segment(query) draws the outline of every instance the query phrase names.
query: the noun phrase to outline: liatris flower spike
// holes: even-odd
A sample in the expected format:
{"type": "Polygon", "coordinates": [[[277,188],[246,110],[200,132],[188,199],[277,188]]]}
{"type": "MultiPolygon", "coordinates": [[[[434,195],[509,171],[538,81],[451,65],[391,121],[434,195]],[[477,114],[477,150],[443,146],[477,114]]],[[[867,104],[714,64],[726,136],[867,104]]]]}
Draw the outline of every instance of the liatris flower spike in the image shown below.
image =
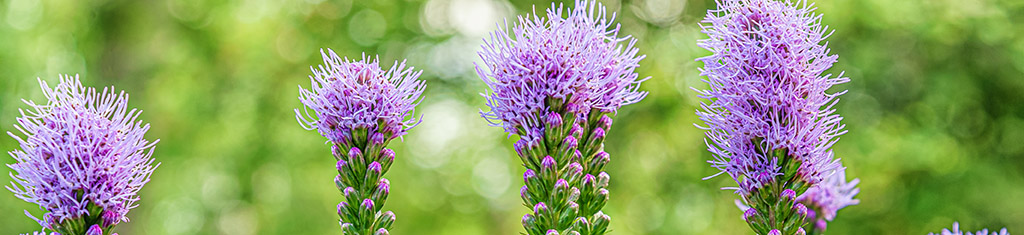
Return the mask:
{"type": "Polygon", "coordinates": [[[810,234],[824,234],[827,227],[827,223],[834,219],[838,210],[847,206],[859,204],[859,200],[852,198],[860,191],[856,186],[860,180],[857,179],[847,182],[845,178],[845,169],[839,169],[818,184],[808,189],[804,194],[797,198],[798,202],[805,205],[809,208],[807,219],[808,224],[804,226],[805,230],[810,234]]]}
{"type": "Polygon", "coordinates": [[[512,28],[502,27],[491,35],[479,53],[484,64],[477,64],[477,71],[492,92],[484,95],[488,100],[489,111],[480,113],[491,125],[503,127],[507,133],[521,137],[514,147],[526,168],[523,178],[525,184],[520,192],[525,205],[533,211],[521,219],[527,234],[604,234],[611,218],[600,211],[609,199],[608,185],[610,177],[604,170],[610,159],[609,154],[603,151],[604,139],[612,124],[612,117],[621,106],[638,102],[648,94],[637,90],[642,81],[634,71],[643,56],[638,56],[634,38],[618,36],[618,25],[610,23],[615,19],[606,19],[605,7],[593,1],[576,1],[574,9],[568,10],[568,18],[562,18],[564,7],[553,5],[546,11],[546,18],[538,16],[520,16],[512,28]]]}
{"type": "Polygon", "coordinates": [[[150,127],[138,119],[141,111],[127,108],[128,96],[125,92],[115,93],[112,86],[99,92],[93,88],[83,86],[77,76],[60,76],[58,85],[52,89],[40,79],[40,84],[47,101],[44,105],[30,101],[24,101],[31,108],[20,110],[22,117],[17,118],[16,128],[24,137],[8,132],[19,144],[20,148],[8,153],[17,161],[8,165],[16,174],[12,174],[14,182],[6,188],[14,193],[16,197],[37,204],[46,211],[41,221],[25,210],[25,214],[37,221],[43,228],[42,234],[49,230],[61,234],[109,234],[119,222],[128,221],[126,214],[137,205],[139,198],[138,192],[148,181],[156,166],[151,156],[158,140],[150,142],[143,137],[150,127]]]}
{"type": "Polygon", "coordinates": [[[320,50],[325,64],[312,69],[311,86],[308,90],[300,87],[300,99],[304,106],[305,113],[295,109],[297,121],[307,130],[318,130],[332,145],[332,152],[336,161],[336,169],[339,173],[334,182],[346,199],[337,206],[341,227],[345,234],[388,234],[396,216],[390,211],[380,212],[389,194],[390,182],[383,177],[394,161],[395,152],[385,147],[391,140],[402,137],[410,129],[418,124],[418,119],[411,117],[425,87],[424,81],[417,79],[422,72],[406,66],[404,62],[397,62],[387,71],[381,69],[377,58],[372,60],[364,55],[361,61],[342,60],[331,49],[326,53],[320,50]]]}
{"type": "Polygon", "coordinates": [[[821,16],[813,13],[814,7],[803,2],[764,0],[719,0],[719,9],[709,10],[700,28],[710,38],[697,41],[699,46],[711,51],[711,55],[697,59],[705,63],[700,75],[707,77],[708,90],[698,90],[699,97],[705,99],[697,113],[707,126],[697,126],[706,131],[708,149],[715,158],[708,163],[720,170],[734,179],[738,184],[736,190],[749,210],[745,219],[756,233],[803,234],[807,207],[794,199],[843,167],[830,149],[844,132],[840,117],[832,107],[844,91],[830,94],[826,92],[831,86],[849,81],[847,77],[823,74],[839,57],[828,53],[827,43],[822,44],[829,32],[826,26],[820,25],[821,16]]]}
{"type": "Polygon", "coordinates": [[[948,229],[944,229],[939,233],[929,233],[929,235],[1010,235],[1005,227],[1001,229],[1002,230],[989,232],[988,229],[983,229],[979,231],[975,232],[960,231],[958,222],[954,222],[953,227],[952,225],[952,230],[948,229]]]}

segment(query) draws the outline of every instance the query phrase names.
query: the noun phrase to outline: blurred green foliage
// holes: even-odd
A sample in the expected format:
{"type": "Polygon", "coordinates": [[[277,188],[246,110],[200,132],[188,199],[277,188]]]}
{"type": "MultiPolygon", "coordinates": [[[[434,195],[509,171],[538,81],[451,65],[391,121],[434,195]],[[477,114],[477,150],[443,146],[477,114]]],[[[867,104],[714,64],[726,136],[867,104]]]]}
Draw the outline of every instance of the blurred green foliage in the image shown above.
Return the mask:
{"type": "MultiPolygon", "coordinates": [[[[481,39],[504,19],[547,8],[548,1],[406,0],[204,1],[200,0],[90,1],[0,0],[0,129],[11,132],[23,99],[42,99],[36,77],[53,82],[60,73],[80,74],[87,86],[115,86],[132,94],[129,105],[145,110],[141,117],[153,125],[147,137],[161,140],[154,155],[162,164],[141,193],[142,203],[128,215],[132,220],[116,228],[122,234],[340,234],[334,207],[342,198],[332,184],[334,164],[322,136],[299,128],[292,109],[299,107],[297,86],[308,86],[309,66],[320,64],[319,48],[332,48],[343,56],[358,57],[361,53],[378,54],[385,64],[402,59],[424,71],[428,87],[419,110],[425,120],[400,142],[392,142],[399,156],[388,177],[394,185],[386,207],[399,215],[394,234],[515,234],[522,230],[518,219],[526,211],[517,196],[522,168],[511,150],[512,141],[499,128],[489,127],[477,112],[486,105],[479,94],[486,89],[472,69],[481,39]]],[[[967,229],[1008,227],[1011,232],[1024,232],[1024,80],[1024,0],[817,0],[824,23],[836,30],[829,41],[833,52],[841,55],[832,72],[844,71],[853,81],[833,89],[849,89],[838,106],[849,131],[835,147],[852,177],[861,178],[861,204],[843,209],[829,229],[831,234],[920,234],[950,226],[957,219],[967,229]]],[[[749,234],[731,192],[718,189],[735,184],[728,177],[700,180],[716,171],[704,162],[711,158],[704,145],[702,132],[693,126],[698,99],[689,87],[703,87],[694,58],[710,54],[694,44],[702,35],[696,24],[715,1],[605,1],[609,9],[618,13],[623,32],[635,36],[647,58],[641,64],[640,75],[653,77],[642,86],[652,94],[640,103],[621,108],[605,149],[611,153],[612,199],[607,208],[615,234],[749,234]]],[[[43,213],[35,206],[0,191],[0,234],[31,232],[39,227],[21,212],[43,213]]],[[[6,152],[18,147],[12,138],[0,138],[0,149],[6,152]]],[[[11,164],[11,157],[1,157],[0,163],[11,164]]]]}

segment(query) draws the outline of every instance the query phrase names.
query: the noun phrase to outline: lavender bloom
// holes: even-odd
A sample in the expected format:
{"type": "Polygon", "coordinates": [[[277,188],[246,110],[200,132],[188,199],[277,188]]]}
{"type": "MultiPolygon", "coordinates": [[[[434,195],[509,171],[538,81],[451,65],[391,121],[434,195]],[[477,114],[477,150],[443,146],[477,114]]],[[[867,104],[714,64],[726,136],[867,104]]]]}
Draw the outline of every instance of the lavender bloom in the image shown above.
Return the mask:
{"type": "MultiPolygon", "coordinates": [[[[719,9],[709,10],[700,27],[709,38],[697,41],[699,46],[711,51],[711,55],[696,59],[706,64],[700,71],[710,89],[698,91],[699,97],[705,99],[697,113],[706,126],[698,126],[706,131],[708,149],[714,156],[711,165],[722,171],[716,175],[727,174],[738,183],[737,192],[749,206],[764,214],[774,214],[776,210],[791,210],[794,201],[780,197],[781,190],[790,189],[799,194],[823,180],[830,173],[842,167],[830,148],[844,132],[841,118],[832,107],[844,91],[830,94],[826,92],[831,86],[849,81],[845,76],[822,75],[839,57],[828,53],[827,42],[822,44],[829,32],[826,26],[820,25],[820,15],[813,14],[814,6],[786,1],[762,0],[720,0],[719,9]],[[769,202],[777,201],[787,203],[779,209],[769,202]]],[[[767,234],[774,228],[783,229],[790,223],[804,224],[802,218],[772,218],[751,227],[759,234],[767,234]]],[[[784,235],[797,232],[783,230],[784,235]]],[[[787,227],[793,229],[801,226],[787,227]]]]}
{"type": "Polygon", "coordinates": [[[700,97],[708,100],[702,103],[701,110],[697,113],[706,124],[709,150],[717,157],[711,164],[736,179],[742,194],[766,184],[775,177],[757,177],[761,172],[773,176],[782,175],[779,159],[771,157],[769,151],[782,150],[799,162],[798,179],[808,184],[815,184],[824,178],[823,172],[830,172],[840,166],[830,148],[844,131],[839,116],[832,107],[845,91],[829,94],[825,91],[832,86],[850,80],[842,76],[820,75],[837,60],[838,56],[828,54],[827,44],[822,46],[827,27],[817,24],[821,16],[812,14],[813,5],[801,8],[789,2],[765,0],[731,0],[719,2],[720,10],[709,10],[701,30],[711,38],[699,40],[698,45],[712,52],[710,56],[699,58],[705,65],[701,72],[710,86],[710,90],[700,90],[700,97]]]}
{"type": "Polygon", "coordinates": [[[552,4],[544,16],[521,16],[511,28],[506,25],[492,34],[479,53],[484,64],[477,64],[477,72],[492,91],[485,95],[490,111],[480,113],[493,126],[501,126],[510,136],[516,134],[521,138],[514,146],[526,168],[525,183],[521,196],[527,206],[546,208],[566,208],[557,210],[535,210],[534,214],[523,216],[523,224],[528,234],[574,233],[585,234],[605,234],[610,218],[601,212],[608,199],[607,183],[609,178],[603,169],[611,159],[603,149],[603,141],[611,126],[611,116],[622,106],[638,102],[648,94],[639,90],[639,84],[648,78],[642,78],[634,71],[643,57],[634,46],[636,39],[618,36],[618,24],[613,24],[614,18],[606,19],[605,7],[597,2],[576,0],[574,10],[552,4]],[[568,12],[567,18],[562,18],[563,12],[568,12]],[[599,181],[595,175],[603,176],[599,181]]]}
{"type": "Polygon", "coordinates": [[[151,142],[143,138],[150,126],[137,119],[141,111],[127,108],[128,96],[125,92],[115,93],[112,87],[99,91],[82,85],[78,77],[60,76],[59,84],[51,89],[45,81],[39,80],[43,93],[47,100],[46,104],[38,104],[33,101],[25,101],[31,108],[27,110],[21,109],[22,117],[17,118],[16,128],[24,137],[8,132],[19,144],[20,148],[8,153],[17,161],[8,165],[17,175],[11,174],[14,182],[6,188],[14,193],[16,197],[36,204],[47,211],[41,221],[26,213],[46,229],[62,234],[108,234],[117,223],[128,220],[125,214],[137,206],[138,192],[145,184],[156,167],[151,156],[158,140],[151,142]]]}
{"type": "Polygon", "coordinates": [[[845,169],[839,169],[818,184],[808,189],[804,194],[797,198],[798,202],[808,205],[816,213],[814,217],[808,217],[814,221],[814,226],[809,228],[813,235],[825,231],[828,221],[832,221],[835,217],[838,210],[847,206],[859,204],[859,200],[853,198],[860,190],[855,186],[859,183],[859,179],[855,179],[851,181],[847,182],[845,178],[845,169]]]}
{"type": "Polygon", "coordinates": [[[517,134],[529,141],[540,139],[549,112],[559,109],[575,114],[574,118],[585,118],[593,108],[606,112],[613,112],[622,106],[638,102],[646,96],[647,92],[638,91],[640,83],[646,79],[639,79],[634,70],[645,56],[637,56],[638,49],[633,46],[636,41],[629,36],[618,38],[618,23],[613,26],[614,14],[611,19],[606,19],[605,7],[597,2],[576,0],[577,8],[568,10],[568,18],[561,18],[564,8],[560,5],[556,8],[554,4],[546,12],[547,18],[535,16],[518,16],[518,23],[509,28],[500,26],[485,43],[480,54],[485,66],[477,65],[477,72],[493,92],[487,95],[490,111],[481,114],[493,126],[501,126],[510,134],[517,134]]]}
{"type": "Polygon", "coordinates": [[[989,232],[987,228],[976,232],[960,231],[958,222],[954,222],[953,227],[952,225],[952,230],[947,229],[943,229],[940,233],[929,233],[929,235],[1010,235],[1005,227],[1001,229],[1002,230],[989,232]]]}
{"type": "MultiPolygon", "coordinates": [[[[418,119],[408,117],[413,115],[414,107],[418,104],[425,85],[423,81],[417,79],[423,71],[414,71],[412,67],[406,67],[404,62],[396,62],[387,72],[380,68],[378,59],[371,60],[364,55],[361,61],[343,60],[329,48],[327,53],[321,52],[325,65],[320,65],[318,69],[310,67],[314,75],[310,76],[311,86],[309,90],[300,87],[300,99],[306,110],[305,114],[296,109],[296,116],[303,128],[310,130],[317,130],[331,142],[354,141],[346,138],[351,136],[354,130],[374,128],[375,133],[383,133],[386,139],[399,138],[418,123],[418,119]],[[315,113],[311,116],[307,109],[312,109],[315,113]]],[[[363,139],[356,141],[367,141],[363,139]]]]}
{"type": "Polygon", "coordinates": [[[389,169],[395,158],[394,151],[385,147],[391,140],[402,137],[410,129],[418,124],[419,120],[411,117],[425,87],[424,81],[417,79],[423,71],[415,71],[401,62],[397,62],[387,71],[381,69],[377,59],[371,60],[364,55],[361,61],[342,60],[332,50],[321,51],[325,64],[312,69],[311,86],[309,90],[300,87],[300,101],[304,104],[305,113],[295,110],[297,119],[302,127],[308,130],[318,130],[331,144],[339,175],[335,177],[335,184],[345,197],[345,201],[340,203],[337,208],[340,219],[339,224],[346,234],[387,234],[396,218],[391,211],[380,212],[389,194],[390,182],[382,177],[389,169]],[[311,116],[309,109],[315,111],[311,116]]]}

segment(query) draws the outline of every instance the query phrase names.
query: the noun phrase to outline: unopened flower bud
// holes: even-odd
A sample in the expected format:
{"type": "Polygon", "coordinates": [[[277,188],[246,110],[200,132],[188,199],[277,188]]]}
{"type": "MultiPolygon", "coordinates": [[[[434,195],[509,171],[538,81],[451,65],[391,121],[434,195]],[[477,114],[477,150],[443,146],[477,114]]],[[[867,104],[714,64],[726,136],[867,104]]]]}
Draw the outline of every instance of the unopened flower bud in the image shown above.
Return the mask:
{"type": "Polygon", "coordinates": [[[368,198],[363,200],[363,201],[360,205],[358,211],[358,217],[361,221],[364,218],[373,218],[378,210],[380,205],[374,203],[374,201],[368,198]]]}
{"type": "Polygon", "coordinates": [[[542,161],[541,170],[540,174],[541,172],[542,178],[548,179],[556,177],[557,169],[557,164],[555,160],[550,156],[546,156],[542,161]]]}
{"type": "Polygon", "coordinates": [[[574,187],[570,189],[570,193],[568,199],[568,201],[575,201],[579,198],[580,194],[581,194],[579,189],[575,187],[574,187]]]}
{"type": "Polygon", "coordinates": [[[347,213],[348,207],[348,203],[343,201],[344,202],[340,202],[336,207],[337,207],[337,214],[342,215],[348,214],[347,213]]]}
{"type": "Polygon", "coordinates": [[[564,148],[570,149],[574,149],[577,148],[578,144],[578,142],[576,138],[572,136],[566,136],[563,140],[563,144],[564,148]]]}
{"type": "Polygon", "coordinates": [[[581,182],[585,190],[586,189],[590,189],[597,188],[597,186],[596,181],[597,181],[596,177],[590,174],[585,174],[587,175],[584,175],[581,182]]]}
{"type": "Polygon", "coordinates": [[[385,148],[385,149],[381,150],[380,157],[379,161],[381,162],[383,172],[387,172],[393,163],[396,156],[395,152],[393,150],[385,148]]]}
{"type": "Polygon", "coordinates": [[[577,214],[579,209],[579,204],[573,201],[570,201],[566,203],[567,207],[570,211],[569,213],[572,214],[577,214]]]}
{"type": "Polygon", "coordinates": [[[396,218],[395,214],[391,211],[386,211],[381,214],[381,215],[377,220],[377,224],[379,224],[379,227],[383,229],[391,229],[391,228],[394,223],[396,219],[396,218]]]}
{"type": "Polygon", "coordinates": [[[334,180],[336,184],[336,186],[339,190],[343,190],[346,186],[347,184],[345,180],[342,175],[336,175],[335,179],[334,180]]]}
{"type": "Polygon", "coordinates": [[[522,225],[525,226],[523,227],[528,229],[534,227],[536,223],[535,217],[529,214],[525,214],[522,218],[522,225]]]}
{"type": "Polygon", "coordinates": [[[804,205],[800,203],[796,203],[793,207],[793,210],[796,214],[801,220],[807,216],[808,214],[808,208],[804,205]]]}
{"type": "Polygon", "coordinates": [[[777,229],[774,229],[770,231],[767,235],[781,235],[781,231],[777,229]]]}
{"type": "Polygon", "coordinates": [[[349,163],[351,164],[355,164],[355,166],[365,166],[365,161],[362,156],[362,153],[360,149],[356,147],[354,147],[349,150],[349,163]]]}
{"type": "Polygon", "coordinates": [[[569,183],[564,180],[560,179],[557,179],[559,180],[555,182],[555,190],[563,189],[564,190],[568,190],[569,188],[569,183]]]}
{"type": "Polygon", "coordinates": [[[549,128],[553,128],[561,126],[563,122],[561,115],[555,112],[548,112],[546,121],[549,128]]]}
{"type": "Polygon", "coordinates": [[[593,223],[593,227],[592,232],[603,233],[606,229],[610,223],[610,217],[599,210],[595,215],[593,223]]]}
{"type": "Polygon", "coordinates": [[[371,144],[376,145],[382,145],[385,143],[386,139],[385,135],[382,133],[381,133],[377,132],[379,133],[374,133],[370,138],[370,140],[371,144]]]}
{"type": "Polygon", "coordinates": [[[582,134],[582,127],[577,123],[573,125],[574,126],[570,129],[569,134],[571,136],[581,136],[582,134]]]}
{"type": "Polygon", "coordinates": [[[548,210],[548,208],[545,203],[541,202],[538,202],[534,207],[534,214],[538,216],[546,215],[548,210]]]}
{"type": "Polygon", "coordinates": [[[603,208],[605,204],[609,201],[610,197],[609,193],[611,192],[605,188],[601,188],[597,190],[597,198],[592,199],[590,200],[595,200],[597,201],[592,201],[592,205],[596,208],[603,208]]]}
{"type": "Polygon", "coordinates": [[[795,191],[790,189],[784,189],[780,195],[780,199],[787,200],[787,202],[793,201],[795,199],[796,195],[795,191]]]}
{"type": "Polygon", "coordinates": [[[89,227],[90,228],[86,231],[86,235],[103,235],[103,233],[102,229],[99,225],[95,224],[89,227]]]}
{"type": "Polygon", "coordinates": [[[535,180],[537,176],[533,170],[531,169],[526,169],[526,170],[523,175],[524,184],[530,184],[531,181],[535,180]]]}
{"type": "Polygon", "coordinates": [[[115,225],[119,222],[121,218],[120,215],[112,210],[106,210],[102,213],[101,220],[102,218],[102,223],[104,227],[111,227],[115,225]]]}
{"type": "Polygon", "coordinates": [[[356,229],[354,225],[352,223],[348,223],[341,221],[340,220],[340,225],[345,234],[357,234],[359,233],[356,229]]]}
{"type": "Polygon", "coordinates": [[[345,198],[353,198],[356,196],[358,196],[354,188],[352,187],[347,187],[343,189],[342,192],[345,198]]]}
{"type": "Polygon", "coordinates": [[[600,118],[599,122],[602,128],[607,130],[610,129],[613,122],[611,117],[605,115],[600,118]]]}
{"type": "Polygon", "coordinates": [[[347,165],[347,161],[346,161],[343,159],[339,159],[336,164],[336,168],[339,172],[344,171],[344,169],[347,165]]]}
{"type": "Polygon", "coordinates": [[[598,151],[600,152],[596,153],[593,159],[589,164],[590,164],[590,168],[588,169],[593,169],[589,172],[593,172],[595,170],[599,171],[603,171],[605,166],[610,162],[610,156],[607,152],[603,151],[598,151]]]}
{"type": "Polygon", "coordinates": [[[375,207],[374,209],[375,204],[374,204],[373,200],[369,199],[364,199],[361,205],[361,208],[365,211],[375,211],[375,207]]]}
{"type": "Polygon", "coordinates": [[[382,177],[379,181],[372,194],[371,197],[374,201],[378,202],[378,204],[383,205],[386,201],[388,197],[390,188],[390,184],[388,180],[382,177]]]}
{"type": "Polygon", "coordinates": [[[583,169],[582,165],[576,162],[572,162],[568,167],[567,172],[570,180],[575,180],[579,178],[583,173],[583,169]]]}
{"type": "Polygon", "coordinates": [[[605,137],[606,133],[604,129],[602,128],[595,128],[591,137],[591,141],[595,143],[602,141],[605,137]]]}
{"type": "Polygon", "coordinates": [[[579,217],[575,222],[575,227],[585,228],[589,228],[590,226],[590,224],[587,218],[588,217],[579,217]]]}
{"type": "Polygon", "coordinates": [[[331,150],[333,155],[334,156],[338,159],[343,159],[344,157],[345,156],[341,153],[341,149],[340,145],[336,144],[335,144],[331,146],[331,150]]]}
{"type": "Polygon", "coordinates": [[[382,171],[382,167],[379,162],[373,161],[375,162],[371,162],[367,168],[366,179],[365,177],[364,182],[377,182],[383,173],[382,171]]]}
{"type": "Polygon", "coordinates": [[[377,230],[374,234],[375,235],[389,235],[389,231],[387,229],[381,228],[377,230]]]}
{"type": "Polygon", "coordinates": [[[522,158],[526,159],[530,156],[528,155],[529,151],[527,150],[528,146],[528,141],[524,138],[520,139],[513,144],[513,146],[518,155],[522,158]]]}
{"type": "Polygon", "coordinates": [[[556,194],[558,199],[559,198],[565,198],[568,196],[569,192],[569,186],[567,181],[563,179],[558,179],[555,184],[553,190],[556,194]]]}
{"type": "Polygon", "coordinates": [[[525,185],[523,186],[522,186],[520,191],[521,197],[525,203],[529,204],[533,204],[533,198],[529,191],[527,186],[525,185]]]}
{"type": "Polygon", "coordinates": [[[744,212],[743,217],[744,221],[751,222],[751,218],[757,215],[759,213],[753,208],[749,208],[744,212]]]}
{"type": "Polygon", "coordinates": [[[604,188],[608,187],[610,179],[610,176],[605,172],[600,172],[598,175],[598,179],[597,184],[598,182],[598,187],[603,188],[604,188]]]}

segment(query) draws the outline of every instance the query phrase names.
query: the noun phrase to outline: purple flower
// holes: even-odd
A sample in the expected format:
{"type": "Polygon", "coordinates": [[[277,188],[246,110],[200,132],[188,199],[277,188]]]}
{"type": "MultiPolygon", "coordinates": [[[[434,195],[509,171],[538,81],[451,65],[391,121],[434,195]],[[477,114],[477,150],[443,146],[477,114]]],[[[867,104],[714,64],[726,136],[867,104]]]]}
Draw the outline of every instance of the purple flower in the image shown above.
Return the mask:
{"type": "Polygon", "coordinates": [[[718,0],[719,8],[708,12],[701,25],[701,31],[709,37],[698,41],[697,45],[710,51],[711,55],[697,59],[705,64],[700,70],[710,88],[704,90],[696,89],[703,100],[697,114],[706,126],[697,126],[706,131],[706,143],[715,160],[708,161],[721,172],[705,179],[726,173],[738,183],[735,189],[742,197],[742,203],[764,214],[800,215],[761,221],[748,221],[756,233],[763,234],[778,231],[785,234],[801,233],[799,229],[804,224],[807,208],[791,199],[793,194],[813,187],[842,166],[831,150],[832,146],[845,131],[840,117],[833,108],[843,91],[832,93],[826,91],[834,85],[850,81],[842,75],[824,74],[837,59],[837,55],[830,55],[825,40],[830,33],[825,26],[819,25],[820,15],[813,13],[813,5],[771,0],[718,0]]]}
{"type": "Polygon", "coordinates": [[[307,90],[300,87],[300,101],[304,104],[305,113],[295,110],[300,125],[309,130],[317,129],[332,144],[331,149],[336,161],[335,169],[340,173],[335,177],[335,184],[347,200],[338,205],[339,225],[346,234],[388,234],[395,219],[391,211],[380,212],[390,192],[390,183],[384,176],[395,159],[394,151],[386,147],[390,140],[401,137],[420,121],[411,117],[425,87],[424,81],[417,79],[423,71],[415,71],[401,62],[397,62],[387,71],[381,69],[376,58],[372,60],[365,56],[359,61],[342,60],[332,51],[328,49],[327,53],[321,50],[325,65],[312,69],[314,75],[310,76],[311,88],[307,90]],[[315,114],[307,113],[311,109],[315,114]],[[349,205],[359,207],[351,209],[349,205]]]}
{"type": "MultiPolygon", "coordinates": [[[[813,13],[813,4],[801,7],[790,2],[766,0],[728,0],[719,2],[719,9],[709,11],[701,26],[702,30],[710,38],[699,40],[698,45],[712,52],[709,56],[699,58],[705,65],[701,72],[710,88],[706,90],[698,90],[700,97],[706,99],[697,113],[705,123],[708,149],[715,157],[712,165],[732,177],[740,184],[757,188],[765,184],[757,174],[766,173],[774,176],[783,174],[778,158],[771,156],[773,151],[782,150],[799,162],[797,177],[808,184],[816,184],[839,165],[830,148],[844,131],[839,116],[832,107],[839,100],[834,98],[846,92],[826,93],[834,85],[847,82],[849,78],[828,74],[822,75],[839,57],[828,53],[827,43],[821,44],[830,32],[818,22],[820,16],[813,13]]],[[[741,186],[740,193],[748,193],[741,186]]]]}
{"type": "Polygon", "coordinates": [[[605,184],[594,184],[594,175],[608,176],[603,170],[609,159],[603,148],[603,142],[611,123],[611,117],[622,106],[638,102],[648,93],[639,90],[639,84],[648,78],[639,78],[635,70],[643,57],[634,46],[636,40],[628,36],[620,37],[618,25],[606,17],[605,7],[597,2],[576,0],[573,10],[554,4],[542,15],[522,16],[510,27],[506,24],[486,39],[480,55],[484,64],[477,64],[477,72],[491,91],[485,94],[489,111],[481,111],[481,116],[493,126],[500,126],[510,135],[518,135],[521,139],[513,146],[528,170],[524,177],[526,185],[521,194],[528,206],[545,205],[551,208],[569,208],[565,210],[552,210],[553,215],[546,217],[539,215],[523,224],[527,234],[546,234],[552,231],[559,233],[603,234],[606,230],[608,217],[600,211],[607,201],[607,177],[602,178],[605,184]],[[594,223],[568,223],[548,218],[573,218],[594,223]],[[590,180],[585,183],[577,180],[585,174],[590,175],[590,180]]]}
{"type": "Polygon", "coordinates": [[[605,8],[597,2],[576,0],[574,9],[568,10],[567,18],[561,17],[565,9],[560,5],[556,8],[554,4],[546,11],[546,17],[518,17],[518,23],[509,28],[499,27],[484,44],[483,49],[479,54],[483,61],[483,65],[477,64],[477,72],[493,92],[486,94],[490,111],[481,113],[493,126],[501,126],[510,134],[517,134],[529,140],[539,139],[546,114],[556,108],[550,105],[572,104],[567,111],[573,113],[578,117],[585,117],[593,109],[612,113],[621,106],[638,102],[646,96],[647,92],[639,91],[639,86],[642,81],[634,71],[643,55],[637,56],[638,49],[633,46],[636,40],[628,36],[619,38],[617,24],[606,18],[605,8]]]}
{"type": "Polygon", "coordinates": [[[384,133],[389,140],[403,136],[407,131],[418,123],[417,119],[409,117],[413,112],[425,87],[424,81],[417,79],[423,71],[414,71],[412,67],[406,67],[404,62],[397,62],[387,71],[380,69],[378,58],[372,60],[364,55],[360,61],[342,60],[329,48],[327,52],[320,50],[325,64],[318,69],[312,68],[313,76],[310,76],[311,86],[308,90],[300,87],[300,99],[304,106],[305,112],[295,110],[298,121],[307,130],[317,130],[332,142],[342,142],[347,140],[355,129],[365,128],[377,133],[384,133]],[[308,113],[313,110],[313,114],[308,113]]]}
{"type": "Polygon", "coordinates": [[[929,233],[929,235],[1010,235],[1005,227],[1001,229],[1002,230],[989,232],[987,228],[976,232],[960,231],[958,222],[954,222],[953,227],[952,225],[952,230],[948,229],[944,229],[939,233],[929,233]]]}
{"type": "Polygon", "coordinates": [[[158,140],[150,142],[143,137],[149,129],[149,125],[137,119],[141,111],[127,108],[128,96],[125,92],[115,93],[112,86],[101,91],[82,85],[77,76],[66,76],[61,76],[56,87],[50,88],[45,81],[39,81],[47,101],[43,105],[32,101],[25,101],[31,108],[20,110],[23,116],[18,118],[16,128],[24,137],[8,132],[19,144],[20,148],[9,152],[16,162],[8,165],[14,172],[12,185],[5,187],[21,199],[37,204],[48,211],[39,222],[43,227],[64,234],[84,233],[94,224],[108,230],[119,222],[128,220],[124,215],[137,206],[138,192],[149,180],[150,175],[158,165],[151,156],[158,140]]]}
{"type": "Polygon", "coordinates": [[[860,192],[856,186],[859,182],[859,178],[848,182],[845,179],[845,169],[839,169],[816,185],[809,189],[796,200],[806,204],[815,210],[818,215],[828,221],[832,221],[835,217],[838,210],[847,206],[859,204],[859,200],[852,198],[860,192]]]}

